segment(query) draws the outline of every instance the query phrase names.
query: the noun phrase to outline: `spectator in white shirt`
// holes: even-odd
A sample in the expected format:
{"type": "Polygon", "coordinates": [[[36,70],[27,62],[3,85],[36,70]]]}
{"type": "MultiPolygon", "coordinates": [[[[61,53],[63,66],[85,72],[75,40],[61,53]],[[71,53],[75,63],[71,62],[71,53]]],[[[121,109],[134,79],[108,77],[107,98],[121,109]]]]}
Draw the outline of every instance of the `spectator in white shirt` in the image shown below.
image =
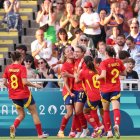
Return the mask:
{"type": "Polygon", "coordinates": [[[49,41],[45,39],[44,38],[44,34],[43,30],[39,29],[36,31],[36,40],[31,43],[31,49],[32,55],[35,59],[39,60],[37,59],[44,58],[46,60],[50,59],[50,58],[52,54],[52,43],[49,41]]]}

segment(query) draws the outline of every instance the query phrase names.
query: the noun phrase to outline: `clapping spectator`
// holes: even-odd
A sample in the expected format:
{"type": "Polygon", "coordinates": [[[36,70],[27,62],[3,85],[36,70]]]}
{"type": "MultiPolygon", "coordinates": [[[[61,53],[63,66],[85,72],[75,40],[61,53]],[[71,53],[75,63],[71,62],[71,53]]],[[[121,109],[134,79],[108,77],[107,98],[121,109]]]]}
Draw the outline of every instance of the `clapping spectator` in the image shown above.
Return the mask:
{"type": "Polygon", "coordinates": [[[32,55],[35,59],[36,60],[41,59],[39,58],[44,58],[46,60],[50,58],[52,54],[52,43],[49,41],[45,39],[44,38],[44,34],[43,30],[39,29],[36,31],[36,40],[31,43],[31,49],[32,55]]]}
{"type": "Polygon", "coordinates": [[[6,13],[6,21],[8,26],[8,30],[11,31],[17,31],[21,32],[22,28],[22,24],[21,19],[19,13],[19,7],[20,9],[19,1],[17,0],[5,0],[4,3],[4,9],[6,13]]]}
{"type": "Polygon", "coordinates": [[[63,27],[67,32],[68,36],[69,37],[67,38],[72,40],[74,37],[74,28],[78,27],[79,23],[78,18],[79,17],[74,14],[74,8],[72,4],[71,3],[67,3],[66,6],[66,13],[65,11],[60,21],[60,25],[62,29],[63,27]]]}

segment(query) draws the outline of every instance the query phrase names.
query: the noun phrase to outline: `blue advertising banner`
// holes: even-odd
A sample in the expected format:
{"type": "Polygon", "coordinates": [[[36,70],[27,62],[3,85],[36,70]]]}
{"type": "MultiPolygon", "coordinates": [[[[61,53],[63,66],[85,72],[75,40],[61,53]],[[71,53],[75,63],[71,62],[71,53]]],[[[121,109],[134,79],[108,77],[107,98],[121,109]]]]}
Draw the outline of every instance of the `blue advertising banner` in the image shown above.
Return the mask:
{"type": "MultiPolygon", "coordinates": [[[[59,129],[59,128],[61,121],[62,116],[67,112],[63,103],[63,100],[60,89],[42,89],[44,90],[34,91],[32,93],[34,98],[36,102],[38,113],[42,124],[43,130],[48,132],[50,136],[51,135],[56,135],[59,129]]],[[[130,92],[128,91],[124,91],[122,92],[121,103],[121,123],[120,130],[122,135],[140,135],[140,120],[139,122],[140,114],[140,93],[137,91],[130,92]]],[[[8,99],[8,95],[7,91],[1,91],[0,98],[0,136],[4,136],[9,135],[9,128],[11,124],[13,124],[14,119],[16,118],[17,114],[16,110],[11,100],[8,99]]],[[[24,119],[17,130],[17,135],[28,135],[26,136],[32,135],[36,135],[36,133],[33,121],[31,116],[27,109],[25,109],[26,115],[25,119],[24,119]]],[[[69,133],[71,125],[71,122],[69,122],[68,126],[67,126],[65,134],[67,135],[69,133]]],[[[113,122],[113,113],[111,110],[111,118],[113,122]]]]}

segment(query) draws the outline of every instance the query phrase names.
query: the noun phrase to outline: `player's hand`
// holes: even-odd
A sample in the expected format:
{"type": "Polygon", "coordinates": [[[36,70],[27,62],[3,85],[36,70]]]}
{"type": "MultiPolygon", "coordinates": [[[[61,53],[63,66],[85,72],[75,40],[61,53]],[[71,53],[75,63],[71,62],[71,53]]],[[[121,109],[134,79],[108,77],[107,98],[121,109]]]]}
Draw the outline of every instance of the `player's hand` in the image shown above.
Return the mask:
{"type": "Polygon", "coordinates": [[[41,85],[36,83],[35,85],[34,83],[35,88],[41,89],[42,88],[43,88],[41,85]]]}
{"type": "Polygon", "coordinates": [[[62,77],[68,77],[68,72],[64,71],[66,72],[63,72],[61,73],[62,77]]]}

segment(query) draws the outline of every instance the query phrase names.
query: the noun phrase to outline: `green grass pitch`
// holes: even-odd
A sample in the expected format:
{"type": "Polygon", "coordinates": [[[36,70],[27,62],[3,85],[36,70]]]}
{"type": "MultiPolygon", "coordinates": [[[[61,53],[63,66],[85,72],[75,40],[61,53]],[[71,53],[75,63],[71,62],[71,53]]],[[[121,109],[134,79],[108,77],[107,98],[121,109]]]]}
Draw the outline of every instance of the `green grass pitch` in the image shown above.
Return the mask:
{"type": "MultiPolygon", "coordinates": [[[[63,138],[53,137],[55,136],[51,136],[45,139],[48,140],[58,140],[56,139],[60,140],[58,139],[63,140],[93,140],[93,138],[81,138],[77,139],[71,138],[66,138],[68,137],[61,139],[63,138]]],[[[140,140],[140,136],[121,136],[120,140],[140,140]]],[[[36,137],[15,137],[17,138],[13,139],[14,140],[40,140],[36,137]]],[[[7,137],[0,137],[0,140],[13,140],[7,137]]],[[[107,140],[107,138],[105,137],[101,137],[103,138],[96,138],[96,140],[98,139],[99,140],[107,140]]],[[[116,140],[115,136],[114,138],[108,139],[111,140],[116,140]]],[[[45,140],[44,138],[43,140],[45,140]]]]}

